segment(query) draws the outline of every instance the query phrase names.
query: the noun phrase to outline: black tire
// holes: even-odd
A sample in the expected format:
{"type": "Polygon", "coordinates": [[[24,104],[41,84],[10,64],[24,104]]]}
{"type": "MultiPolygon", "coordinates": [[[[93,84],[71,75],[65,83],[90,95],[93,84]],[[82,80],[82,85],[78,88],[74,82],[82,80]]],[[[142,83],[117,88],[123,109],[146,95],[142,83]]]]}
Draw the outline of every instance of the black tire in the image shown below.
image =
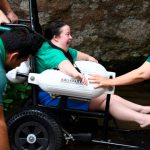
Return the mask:
{"type": "Polygon", "coordinates": [[[63,137],[62,132],[59,126],[55,120],[50,116],[40,110],[34,109],[26,109],[28,110],[24,110],[14,115],[9,119],[8,124],[9,136],[10,138],[11,150],[60,150],[62,146],[63,137]]]}

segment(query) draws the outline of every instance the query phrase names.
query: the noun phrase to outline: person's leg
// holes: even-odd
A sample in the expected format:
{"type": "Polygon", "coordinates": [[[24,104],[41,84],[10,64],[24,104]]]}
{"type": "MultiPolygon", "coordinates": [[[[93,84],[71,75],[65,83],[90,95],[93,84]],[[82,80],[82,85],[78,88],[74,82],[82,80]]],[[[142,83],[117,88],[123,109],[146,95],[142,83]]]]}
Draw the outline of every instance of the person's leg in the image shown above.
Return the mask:
{"type": "Polygon", "coordinates": [[[111,99],[115,99],[114,100],[119,102],[123,104],[125,106],[138,112],[145,113],[150,113],[150,106],[143,106],[129,101],[117,95],[111,95],[111,99]]]}
{"type": "Polygon", "coordinates": [[[3,108],[4,107],[0,106],[0,150],[10,150],[8,137],[7,128],[4,117],[3,108]]]}
{"type": "MultiPolygon", "coordinates": [[[[112,98],[114,98],[113,96],[110,101],[110,105],[109,110],[110,114],[115,118],[121,121],[127,121],[134,122],[138,123],[141,127],[144,127],[150,125],[150,115],[145,114],[141,113],[129,108],[125,105],[124,104],[119,102],[112,98]]],[[[89,108],[91,111],[98,110],[104,110],[105,108],[105,101],[106,103],[105,99],[106,97],[107,96],[103,95],[99,97],[92,100],[91,100],[89,108]]]]}

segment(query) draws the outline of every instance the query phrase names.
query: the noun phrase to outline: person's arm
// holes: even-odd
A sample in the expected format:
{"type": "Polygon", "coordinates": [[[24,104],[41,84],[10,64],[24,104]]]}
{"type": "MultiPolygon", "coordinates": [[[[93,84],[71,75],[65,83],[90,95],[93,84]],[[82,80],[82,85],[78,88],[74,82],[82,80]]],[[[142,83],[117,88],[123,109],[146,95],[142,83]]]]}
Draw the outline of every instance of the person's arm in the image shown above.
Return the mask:
{"type": "Polygon", "coordinates": [[[8,1],[6,0],[0,0],[0,8],[4,13],[10,21],[10,22],[14,23],[18,21],[18,17],[13,11],[11,8],[11,7],[8,1]]]}
{"type": "Polygon", "coordinates": [[[62,72],[78,80],[82,81],[82,83],[87,84],[87,81],[85,77],[83,76],[85,75],[83,75],[76,70],[69,60],[65,60],[63,61],[59,64],[58,69],[62,72]]]}
{"type": "Polygon", "coordinates": [[[93,76],[89,78],[90,82],[90,83],[94,83],[97,84],[95,88],[102,87],[114,86],[129,85],[144,81],[145,80],[150,79],[150,64],[149,62],[145,62],[143,65],[136,69],[130,72],[123,75],[117,77],[113,79],[110,79],[98,76],[98,75],[93,76]]]}
{"type": "Polygon", "coordinates": [[[78,51],[77,58],[77,60],[79,60],[92,61],[98,63],[98,61],[93,57],[87,54],[80,51],[78,51]]]}
{"type": "Polygon", "coordinates": [[[0,143],[0,149],[3,150],[10,150],[9,143],[8,135],[7,126],[5,121],[4,114],[3,106],[0,105],[0,140],[1,138],[0,143]]]}
{"type": "Polygon", "coordinates": [[[12,11],[12,10],[8,1],[6,0],[0,0],[0,7],[4,13],[6,13],[12,11]]]}

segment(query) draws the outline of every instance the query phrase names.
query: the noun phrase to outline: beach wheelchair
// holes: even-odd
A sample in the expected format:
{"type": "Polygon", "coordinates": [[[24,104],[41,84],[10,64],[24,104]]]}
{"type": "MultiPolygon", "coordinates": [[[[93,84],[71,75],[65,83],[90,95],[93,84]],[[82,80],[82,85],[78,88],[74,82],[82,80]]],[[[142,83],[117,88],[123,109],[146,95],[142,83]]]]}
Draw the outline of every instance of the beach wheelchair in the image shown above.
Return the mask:
{"type": "MultiPolygon", "coordinates": [[[[114,118],[109,114],[109,104],[111,95],[115,91],[114,87],[109,89],[100,89],[100,91],[96,91],[96,94],[101,92],[102,93],[107,92],[106,102],[106,106],[105,111],[99,112],[91,112],[78,110],[66,109],[66,101],[68,96],[72,96],[81,101],[91,101],[87,99],[92,97],[95,91],[93,90],[90,95],[88,95],[89,89],[83,90],[82,88],[78,91],[70,92],[69,95],[66,89],[61,91],[61,87],[60,85],[56,91],[55,87],[52,83],[54,81],[54,85],[57,79],[53,80],[56,77],[68,78],[64,81],[72,84],[77,83],[79,89],[78,85],[83,86],[78,81],[70,79],[70,77],[67,77],[58,71],[50,70],[46,71],[40,75],[35,73],[35,58],[31,55],[30,62],[30,70],[29,74],[25,74],[21,72],[17,72],[17,76],[23,77],[28,79],[28,83],[32,85],[32,97],[27,100],[26,104],[19,111],[14,113],[8,120],[9,137],[10,137],[11,150],[58,150],[62,149],[64,145],[73,142],[79,141],[100,144],[112,145],[131,149],[132,148],[139,148],[139,145],[133,145],[123,142],[123,144],[117,139],[113,141],[113,140],[109,134],[110,131],[125,132],[129,133],[129,130],[123,130],[119,129],[114,118]],[[58,95],[59,93],[61,96],[61,101],[57,107],[47,107],[42,105],[38,103],[37,98],[37,89],[39,85],[44,91],[57,93],[59,89],[58,95]],[[114,127],[108,126],[111,121],[114,127]],[[45,77],[49,75],[49,83],[45,77]],[[101,131],[100,135],[97,136],[97,132],[101,131]],[[86,94],[86,90],[88,91],[86,94]],[[80,94],[78,93],[80,90],[80,94]]],[[[29,0],[30,15],[29,26],[22,24],[22,22],[19,24],[11,24],[3,25],[1,31],[2,32],[8,31],[12,28],[17,26],[26,28],[32,32],[38,32],[42,35],[41,29],[38,18],[36,0],[29,0]]],[[[107,77],[112,78],[115,76],[115,73],[110,72],[109,74],[106,70],[102,65],[100,71],[104,72],[107,77]]],[[[84,64],[80,66],[80,61],[79,63],[79,68],[85,65],[84,64]]],[[[83,68],[80,70],[84,70],[84,66],[83,68]]]]}

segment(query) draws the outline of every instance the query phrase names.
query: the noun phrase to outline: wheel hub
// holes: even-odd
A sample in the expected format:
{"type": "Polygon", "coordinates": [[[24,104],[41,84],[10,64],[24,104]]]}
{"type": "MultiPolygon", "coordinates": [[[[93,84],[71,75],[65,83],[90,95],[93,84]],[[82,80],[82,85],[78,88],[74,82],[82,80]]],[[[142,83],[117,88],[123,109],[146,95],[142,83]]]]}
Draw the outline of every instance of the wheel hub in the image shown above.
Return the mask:
{"type": "Polygon", "coordinates": [[[27,137],[27,142],[31,144],[34,144],[36,141],[36,136],[33,134],[29,134],[27,137]]]}

